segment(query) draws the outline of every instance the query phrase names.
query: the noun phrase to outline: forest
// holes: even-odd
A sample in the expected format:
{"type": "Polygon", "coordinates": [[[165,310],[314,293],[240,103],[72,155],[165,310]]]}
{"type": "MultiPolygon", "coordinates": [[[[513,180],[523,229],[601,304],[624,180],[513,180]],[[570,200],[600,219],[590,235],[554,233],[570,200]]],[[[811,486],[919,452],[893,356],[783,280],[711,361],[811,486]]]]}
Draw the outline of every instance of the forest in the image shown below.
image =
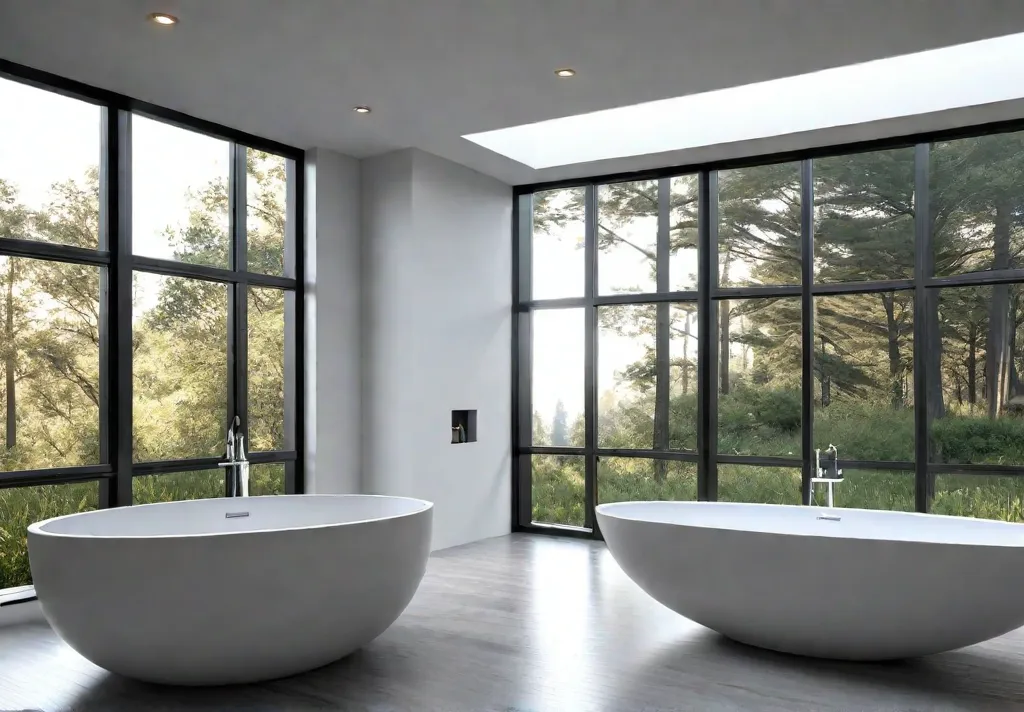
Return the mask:
{"type": "MultiPolygon", "coordinates": [[[[0,256],[0,372],[0,472],[100,463],[100,399],[101,267],[0,256]]],[[[228,284],[136,272],[133,277],[133,458],[135,462],[223,456],[228,400],[228,284]]],[[[249,452],[284,449],[286,292],[270,288],[248,287],[248,352],[249,452]]],[[[54,184],[43,209],[31,210],[20,200],[16,180],[0,178],[0,238],[26,238],[91,249],[99,248],[100,192],[98,168],[54,184]]],[[[30,582],[25,529],[34,520],[97,508],[99,486],[94,482],[0,489],[0,589],[30,582]]],[[[286,159],[249,148],[247,152],[248,271],[284,275],[286,159]]],[[[226,177],[189,189],[186,216],[162,232],[177,261],[222,267],[229,266],[228,191],[226,177]]],[[[212,470],[134,477],[133,500],[138,503],[224,496],[224,471],[212,470]]],[[[254,465],[250,476],[253,495],[284,492],[284,465],[254,465]]]]}
{"type": "MultiPolygon", "coordinates": [[[[914,193],[914,149],[910,147],[813,160],[814,283],[832,290],[813,297],[814,375],[814,447],[838,446],[842,458],[894,464],[886,469],[848,469],[836,492],[837,506],[914,510],[914,293],[916,197],[914,193]],[[849,293],[868,281],[870,291],[849,293]]],[[[931,144],[929,158],[928,226],[932,241],[926,261],[934,277],[977,274],[972,286],[929,286],[925,326],[929,462],[1024,466],[1024,390],[1019,379],[1024,366],[1024,312],[1018,283],[983,283],[985,275],[1019,268],[1024,241],[1024,134],[1002,134],[931,144]]],[[[598,307],[598,372],[604,374],[601,358],[617,359],[617,343],[640,344],[635,358],[614,362],[614,379],[598,380],[597,445],[606,448],[694,450],[697,436],[697,326],[695,301],[656,305],[628,304],[598,307]],[[656,340],[659,324],[669,332],[668,367],[659,369],[656,340]],[[670,377],[659,383],[658,370],[670,377]]],[[[801,457],[801,297],[761,295],[745,291],[742,299],[716,294],[718,365],[717,446],[721,455],[801,457]]],[[[718,286],[762,288],[801,284],[801,200],[799,163],[722,170],[718,175],[718,286]]],[[[658,181],[635,181],[599,186],[597,193],[598,284],[601,294],[655,292],[657,268],[658,181]]],[[[645,499],[696,499],[696,465],[643,458],[600,457],[596,483],[598,502],[645,499]]],[[[1024,477],[972,474],[936,474],[932,510],[936,513],[1023,520],[1024,477]]],[[[582,526],[584,507],[583,456],[533,455],[533,520],[582,526]]],[[[670,290],[696,290],[697,176],[672,178],[669,213],[670,290]]],[[[800,504],[800,468],[718,465],[720,500],[800,504]]],[[[534,195],[534,259],[541,259],[545,241],[569,241],[582,250],[584,190],[569,188],[534,195]]],[[[583,446],[583,413],[567,414],[560,399],[553,413],[534,412],[534,445],[583,446]]],[[[534,360],[548,363],[544,343],[534,342],[534,360]]]]}

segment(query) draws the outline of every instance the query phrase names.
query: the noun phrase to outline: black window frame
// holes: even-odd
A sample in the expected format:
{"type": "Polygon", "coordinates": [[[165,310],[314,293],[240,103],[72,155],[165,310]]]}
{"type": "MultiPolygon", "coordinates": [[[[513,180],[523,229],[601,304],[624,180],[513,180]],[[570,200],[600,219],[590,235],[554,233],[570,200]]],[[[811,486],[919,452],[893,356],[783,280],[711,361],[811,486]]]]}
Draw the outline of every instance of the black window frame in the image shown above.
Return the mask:
{"type": "Polygon", "coordinates": [[[100,464],[0,472],[0,488],[98,481],[100,508],[132,505],[132,480],[136,476],[203,470],[220,473],[223,456],[133,463],[132,442],[133,392],[132,369],[132,276],[135,271],[216,282],[228,288],[227,364],[228,368],[227,417],[240,416],[242,432],[248,437],[247,398],[247,311],[249,286],[279,289],[292,297],[285,299],[285,450],[247,452],[251,464],[284,464],[286,494],[304,493],[304,314],[305,154],[304,150],[0,58],[0,77],[96,105],[101,111],[100,200],[100,236],[97,250],[26,239],[0,239],[0,255],[100,266],[100,464]],[[131,130],[133,114],[227,141],[230,147],[229,191],[230,261],[227,269],[135,255],[132,251],[132,191],[131,130]],[[287,159],[285,277],[247,271],[246,218],[246,150],[251,148],[287,159]]]}
{"type": "MultiPolygon", "coordinates": [[[[814,297],[904,291],[914,294],[914,406],[915,458],[911,461],[839,460],[839,467],[855,470],[904,471],[914,476],[915,510],[930,511],[936,474],[1024,476],[1024,465],[962,464],[929,462],[928,382],[934,375],[925,356],[927,309],[940,288],[1024,283],[1024,268],[935,276],[933,268],[928,212],[931,145],[939,142],[1024,131],[1024,118],[963,127],[725,160],[514,186],[513,193],[512,250],[512,530],[601,539],[596,520],[598,461],[603,455],[696,463],[698,501],[717,501],[717,466],[724,464],[798,468],[802,471],[801,502],[809,502],[813,462],[814,338],[814,297]],[[698,306],[698,395],[697,450],[599,448],[596,426],[596,355],[597,307],[612,304],[666,304],[690,301],[698,306]],[[720,455],[717,450],[718,340],[704,335],[717,334],[718,304],[721,300],[758,297],[800,297],[801,305],[802,436],[800,457],[720,455]],[[814,282],[814,159],[902,148],[914,150],[915,258],[913,278],[835,283],[814,282]],[[801,205],[801,284],[719,287],[718,248],[719,171],[799,162],[801,205]],[[532,446],[532,351],[531,314],[538,309],[585,308],[584,395],[585,442],[583,447],[532,446]],[[599,185],[639,180],[658,180],[658,293],[599,295],[596,290],[597,249],[596,198],[599,185]],[[586,220],[584,238],[585,286],[582,297],[535,300],[531,299],[533,193],[566,188],[584,188],[586,220]],[[532,454],[585,456],[585,526],[579,527],[532,521],[532,454]],[[674,176],[698,175],[698,291],[668,292],[668,243],[669,183],[674,176]]],[[[658,369],[669,338],[659,330],[656,336],[658,369]]],[[[668,389],[662,388],[655,397],[668,399],[668,389]]]]}

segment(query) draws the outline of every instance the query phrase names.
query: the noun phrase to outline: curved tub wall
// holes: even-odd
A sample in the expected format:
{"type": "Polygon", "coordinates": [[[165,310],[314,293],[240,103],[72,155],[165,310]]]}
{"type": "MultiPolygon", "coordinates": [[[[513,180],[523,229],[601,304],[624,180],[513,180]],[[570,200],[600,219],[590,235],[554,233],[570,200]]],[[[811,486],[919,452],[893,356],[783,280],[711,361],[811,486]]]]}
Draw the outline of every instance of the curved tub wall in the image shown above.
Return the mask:
{"type": "Polygon", "coordinates": [[[600,526],[613,557],[630,577],[652,597],[683,616],[739,641],[779,651],[822,657],[857,660],[905,658],[934,653],[980,642],[1024,625],[1024,602],[1017,593],[1024,587],[1024,527],[1006,523],[912,514],[765,505],[668,502],[637,505],[602,505],[597,509],[600,526]]]}
{"type": "Polygon", "coordinates": [[[48,620],[61,637],[84,656],[104,668],[138,679],[176,684],[220,684],[268,679],[311,669],[343,657],[380,635],[406,608],[422,578],[429,552],[432,508],[429,503],[396,498],[311,496],[211,500],[150,505],[64,517],[30,528],[30,555],[37,593],[48,620]],[[249,517],[226,518],[227,512],[249,511],[249,517]]]}

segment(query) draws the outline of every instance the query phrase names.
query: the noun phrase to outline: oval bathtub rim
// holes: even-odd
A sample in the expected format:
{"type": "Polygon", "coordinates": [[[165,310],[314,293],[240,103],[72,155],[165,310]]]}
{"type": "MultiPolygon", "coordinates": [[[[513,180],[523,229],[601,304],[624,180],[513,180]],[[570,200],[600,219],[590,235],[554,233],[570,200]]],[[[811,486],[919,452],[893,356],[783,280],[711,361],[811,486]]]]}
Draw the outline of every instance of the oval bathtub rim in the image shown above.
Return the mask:
{"type": "Polygon", "coordinates": [[[237,536],[318,530],[406,518],[432,511],[435,505],[430,501],[410,497],[372,494],[326,494],[304,493],[288,495],[261,495],[246,497],[225,497],[200,500],[184,500],[131,505],[131,510],[201,501],[206,502],[217,501],[232,502],[244,499],[297,498],[338,498],[385,499],[400,500],[418,503],[422,506],[414,511],[381,517],[375,517],[342,522],[291,527],[279,527],[233,531],[224,531],[200,533],[160,534],[73,534],[44,531],[43,527],[58,521],[75,517],[92,515],[121,508],[98,509],[58,516],[30,524],[26,530],[29,535],[67,539],[130,540],[165,539],[187,539],[230,536],[237,536]]]}
{"type": "Polygon", "coordinates": [[[717,530],[766,536],[795,537],[814,539],[843,539],[868,542],[892,542],[906,544],[987,548],[1024,549],[1024,536],[1019,541],[981,542],[930,541],[922,538],[909,539],[899,539],[850,535],[839,536],[810,533],[806,534],[781,531],[767,532],[723,526],[712,526],[689,523],[655,521],[613,514],[614,509],[632,505],[650,504],[709,505],[718,508],[749,507],[768,508],[780,507],[789,510],[806,510],[831,513],[858,512],[906,517],[981,522],[1002,527],[1020,527],[1020,532],[1024,535],[1024,523],[927,513],[842,507],[821,507],[806,505],[785,505],[762,503],[724,502],[702,502],[691,500],[644,500],[638,501],[606,502],[595,507],[595,513],[622,521],[631,521],[668,526],[717,530]]]}

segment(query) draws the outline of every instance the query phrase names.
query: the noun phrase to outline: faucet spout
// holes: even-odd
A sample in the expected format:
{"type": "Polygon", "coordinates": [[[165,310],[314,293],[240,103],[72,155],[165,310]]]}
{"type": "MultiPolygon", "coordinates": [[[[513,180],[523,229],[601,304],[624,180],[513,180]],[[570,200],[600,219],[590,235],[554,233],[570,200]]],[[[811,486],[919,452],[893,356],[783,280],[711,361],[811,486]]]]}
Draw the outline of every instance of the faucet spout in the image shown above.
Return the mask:
{"type": "Polygon", "coordinates": [[[229,425],[226,436],[226,461],[217,464],[221,467],[229,468],[227,492],[230,497],[248,496],[249,462],[246,458],[244,447],[244,436],[240,431],[240,418],[236,415],[229,425]]]}

